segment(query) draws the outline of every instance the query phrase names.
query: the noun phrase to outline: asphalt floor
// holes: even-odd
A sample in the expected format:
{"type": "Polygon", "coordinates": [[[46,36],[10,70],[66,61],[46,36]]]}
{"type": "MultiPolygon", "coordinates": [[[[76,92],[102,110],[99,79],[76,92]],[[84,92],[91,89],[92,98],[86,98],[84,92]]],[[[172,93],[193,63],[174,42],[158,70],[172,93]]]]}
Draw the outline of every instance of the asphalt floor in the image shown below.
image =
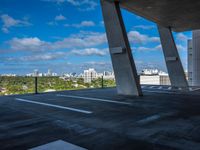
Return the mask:
{"type": "Polygon", "coordinates": [[[168,86],[149,86],[143,85],[144,96],[140,97],[132,96],[118,96],[115,88],[96,89],[92,89],[69,91],[52,92],[48,93],[4,96],[0,96],[0,149],[20,149],[20,150],[33,148],[42,145],[55,141],[60,140],[91,150],[129,150],[137,149],[140,150],[170,150],[174,149],[193,150],[200,150],[200,92],[198,88],[194,88],[187,92],[177,89],[173,89],[168,86]]]}

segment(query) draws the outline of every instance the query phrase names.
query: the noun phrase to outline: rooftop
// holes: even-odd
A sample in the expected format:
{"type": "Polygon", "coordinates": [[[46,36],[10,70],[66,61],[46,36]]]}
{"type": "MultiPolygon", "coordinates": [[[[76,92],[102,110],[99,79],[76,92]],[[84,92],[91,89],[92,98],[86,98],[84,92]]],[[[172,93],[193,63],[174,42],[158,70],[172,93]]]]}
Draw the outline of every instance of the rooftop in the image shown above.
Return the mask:
{"type": "Polygon", "coordinates": [[[117,96],[115,88],[95,89],[71,91],[53,92],[35,95],[31,94],[26,95],[0,96],[0,137],[1,149],[25,149],[32,148],[52,142],[61,140],[86,149],[124,149],[149,149],[180,149],[191,150],[200,149],[200,112],[199,89],[192,89],[187,94],[178,90],[172,90],[167,86],[143,86],[144,97],[131,97],[117,96]]]}

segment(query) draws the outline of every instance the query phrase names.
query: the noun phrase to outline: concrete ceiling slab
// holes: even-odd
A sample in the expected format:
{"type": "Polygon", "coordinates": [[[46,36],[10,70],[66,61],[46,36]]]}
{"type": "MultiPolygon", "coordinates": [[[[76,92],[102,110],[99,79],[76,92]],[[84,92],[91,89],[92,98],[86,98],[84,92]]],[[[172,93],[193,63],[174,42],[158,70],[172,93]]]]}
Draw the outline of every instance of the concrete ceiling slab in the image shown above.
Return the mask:
{"type": "MultiPolygon", "coordinates": [[[[200,29],[200,1],[198,0],[119,0],[120,4],[121,7],[126,9],[142,17],[166,27],[171,27],[173,31],[177,31],[178,32],[197,29],[200,29]]],[[[108,0],[108,1],[112,1],[113,0],[108,0]]]]}

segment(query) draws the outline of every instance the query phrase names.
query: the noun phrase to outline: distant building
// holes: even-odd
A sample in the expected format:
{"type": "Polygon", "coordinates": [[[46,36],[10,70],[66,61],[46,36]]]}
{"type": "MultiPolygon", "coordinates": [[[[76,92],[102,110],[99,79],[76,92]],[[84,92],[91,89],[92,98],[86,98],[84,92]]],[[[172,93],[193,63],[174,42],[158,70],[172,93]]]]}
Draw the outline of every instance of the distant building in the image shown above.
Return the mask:
{"type": "Polygon", "coordinates": [[[87,83],[91,83],[91,81],[97,78],[97,72],[94,70],[96,69],[90,68],[88,70],[84,70],[84,76],[83,74],[84,80],[84,82],[87,83]]]}
{"type": "Polygon", "coordinates": [[[1,74],[0,76],[4,76],[11,77],[16,77],[18,75],[14,74],[1,74]]]}
{"type": "Polygon", "coordinates": [[[48,68],[47,76],[52,76],[52,71],[49,69],[48,68]]]}
{"type": "Polygon", "coordinates": [[[188,40],[188,81],[190,86],[200,86],[200,30],[194,30],[192,33],[192,40],[188,40]]]}
{"type": "Polygon", "coordinates": [[[140,83],[142,84],[157,85],[169,85],[171,84],[170,81],[168,74],[164,72],[160,71],[156,69],[146,69],[142,70],[142,72],[140,76],[140,83]]]}
{"type": "Polygon", "coordinates": [[[36,69],[35,68],[33,75],[34,76],[39,76],[39,71],[36,69]]]}
{"type": "Polygon", "coordinates": [[[193,51],[192,46],[193,48],[192,44],[192,40],[190,38],[188,41],[188,82],[189,86],[190,86],[194,85],[192,84],[193,80],[192,82],[193,68],[193,51]]]}
{"type": "Polygon", "coordinates": [[[104,71],[103,74],[103,79],[107,80],[106,79],[114,80],[115,79],[114,72],[104,71]]]}
{"type": "Polygon", "coordinates": [[[141,73],[141,74],[146,75],[155,75],[159,74],[159,73],[158,69],[143,69],[141,73]]]}
{"type": "Polygon", "coordinates": [[[140,83],[142,84],[157,85],[171,85],[170,80],[168,75],[140,75],[140,83]]]}
{"type": "Polygon", "coordinates": [[[58,76],[58,74],[54,72],[53,72],[51,76],[55,76],[53,77],[58,76]]]}

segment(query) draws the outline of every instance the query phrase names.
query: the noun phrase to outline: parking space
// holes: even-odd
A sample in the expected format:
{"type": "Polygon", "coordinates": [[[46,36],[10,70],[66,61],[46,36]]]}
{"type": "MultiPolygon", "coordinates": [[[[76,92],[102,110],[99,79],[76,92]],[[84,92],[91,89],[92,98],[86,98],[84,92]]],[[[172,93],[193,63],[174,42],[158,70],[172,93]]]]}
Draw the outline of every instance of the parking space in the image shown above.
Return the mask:
{"type": "MultiPolygon", "coordinates": [[[[194,132],[187,132],[196,130],[200,125],[199,109],[200,103],[198,95],[191,93],[180,94],[175,92],[167,93],[153,93],[156,88],[160,91],[164,88],[152,86],[147,87],[143,87],[144,97],[117,96],[115,88],[98,89],[71,91],[66,91],[46,93],[35,95],[20,95],[0,97],[0,125],[0,142],[3,143],[2,149],[18,148],[23,149],[31,148],[46,144],[54,141],[61,140],[68,142],[87,149],[117,149],[153,149],[156,147],[159,149],[172,149],[176,148],[183,149],[192,144],[199,146],[198,140],[200,137],[194,132]],[[185,144],[180,144],[183,139],[185,140],[185,144]],[[184,139],[188,133],[187,140],[184,139]],[[15,143],[10,145],[10,142],[15,143]]],[[[165,87],[167,90],[169,87],[165,87]]]]}

